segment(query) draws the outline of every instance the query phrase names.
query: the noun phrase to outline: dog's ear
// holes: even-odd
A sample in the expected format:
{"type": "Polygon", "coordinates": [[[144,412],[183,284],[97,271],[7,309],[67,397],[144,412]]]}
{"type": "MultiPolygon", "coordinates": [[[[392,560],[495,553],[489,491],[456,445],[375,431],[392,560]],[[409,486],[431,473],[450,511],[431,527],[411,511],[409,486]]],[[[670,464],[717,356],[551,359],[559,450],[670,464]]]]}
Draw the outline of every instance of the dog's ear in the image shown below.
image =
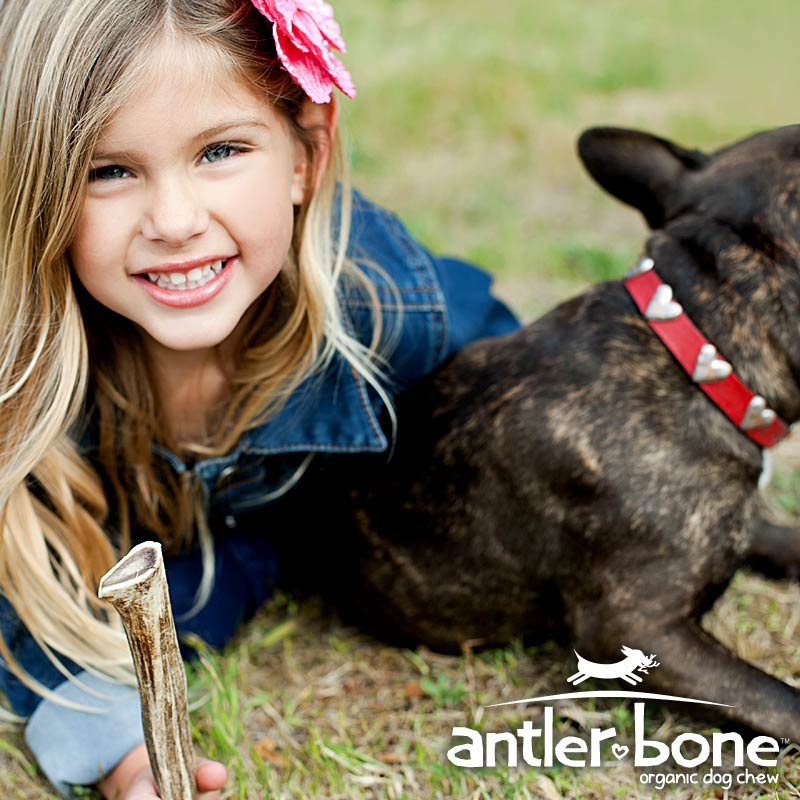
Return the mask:
{"type": "Polygon", "coordinates": [[[702,152],[683,148],[667,140],[640,131],[618,128],[602,127],[586,130],[578,139],[578,152],[585,166],[594,179],[607,191],[622,201],[639,209],[651,228],[661,228],[680,207],[681,183],[687,172],[699,170],[707,164],[710,157],[702,152]]]}

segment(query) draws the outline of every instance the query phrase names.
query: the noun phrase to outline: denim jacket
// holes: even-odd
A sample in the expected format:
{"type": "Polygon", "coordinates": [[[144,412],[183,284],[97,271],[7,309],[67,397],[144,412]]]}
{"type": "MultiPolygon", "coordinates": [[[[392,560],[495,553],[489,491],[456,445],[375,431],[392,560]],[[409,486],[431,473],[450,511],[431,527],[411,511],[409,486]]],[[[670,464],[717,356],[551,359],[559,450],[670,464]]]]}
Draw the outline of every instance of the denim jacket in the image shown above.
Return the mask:
{"type": "MultiPolygon", "coordinates": [[[[202,570],[197,550],[165,561],[178,634],[195,633],[212,646],[222,646],[240,625],[268,598],[279,576],[279,566],[263,534],[273,501],[287,491],[302,492],[302,468],[309,454],[383,453],[389,444],[381,425],[382,403],[377,393],[342,359],[335,358],[322,373],[303,384],[275,417],[245,433],[230,454],[195,462],[193,472],[203,491],[209,522],[215,538],[215,582],[209,602],[189,619],[180,619],[193,605],[202,570]],[[254,512],[264,521],[256,532],[241,520],[252,520],[254,512]]],[[[411,237],[398,218],[354,193],[349,254],[368,274],[377,289],[387,327],[396,331],[395,345],[389,355],[387,392],[391,397],[414,383],[470,341],[511,331],[519,325],[507,308],[490,294],[490,278],[484,271],[458,260],[434,257],[411,237]]],[[[94,783],[143,739],[136,691],[106,682],[67,663],[79,682],[65,681],[22,626],[8,602],[0,596],[0,625],[13,654],[31,674],[62,698],[101,709],[106,713],[81,712],[39,697],[20,683],[0,662],[0,686],[16,712],[27,717],[26,740],[48,778],[66,795],[69,784],[94,783]]],[[[369,344],[371,333],[368,298],[360,286],[343,280],[339,292],[346,324],[362,343],[369,344]]],[[[153,458],[163,458],[179,473],[190,468],[176,455],[156,447],[153,458]]],[[[91,458],[92,439],[81,441],[84,452],[91,458]]]]}

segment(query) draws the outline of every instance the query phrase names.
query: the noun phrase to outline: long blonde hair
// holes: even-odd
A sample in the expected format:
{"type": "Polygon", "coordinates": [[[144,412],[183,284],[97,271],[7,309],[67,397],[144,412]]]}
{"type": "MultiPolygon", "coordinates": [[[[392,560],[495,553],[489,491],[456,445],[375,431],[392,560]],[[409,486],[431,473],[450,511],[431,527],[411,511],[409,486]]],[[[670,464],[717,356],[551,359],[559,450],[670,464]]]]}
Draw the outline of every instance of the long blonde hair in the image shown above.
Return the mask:
{"type": "MultiPolygon", "coordinates": [[[[340,354],[389,402],[380,384],[380,317],[375,289],[345,257],[349,225],[349,197],[339,139],[331,144],[335,156],[321,177],[317,168],[319,132],[305,130],[298,121],[304,95],[277,62],[268,24],[247,1],[227,0],[6,0],[0,7],[0,319],[3,325],[0,355],[0,587],[47,656],[68,676],[60,657],[113,680],[134,683],[127,646],[116,616],[94,597],[98,579],[130,545],[133,524],[174,551],[187,547],[198,533],[207,551],[209,535],[190,488],[170,473],[157,471],[152,456],[154,444],[200,456],[227,453],[245,430],[272,416],[302,381],[340,354]],[[176,442],[163,423],[139,333],[131,323],[103,308],[73,283],[67,252],[80,212],[93,148],[106,123],[135,91],[147,67],[147,56],[164,36],[182,37],[208,54],[209,70],[222,65],[270,99],[306,151],[314,181],[305,204],[297,209],[291,257],[252,315],[231,383],[227,410],[215,432],[202,442],[176,442]],[[373,300],[373,341],[365,347],[347,332],[336,293],[343,274],[359,282],[373,300]],[[81,456],[75,439],[89,417],[97,439],[97,460],[115,501],[109,505],[99,473],[81,456]],[[332,212],[337,202],[339,225],[332,231],[332,212]]],[[[0,639],[0,653],[24,684],[43,695],[58,699],[28,675],[0,639]]]]}

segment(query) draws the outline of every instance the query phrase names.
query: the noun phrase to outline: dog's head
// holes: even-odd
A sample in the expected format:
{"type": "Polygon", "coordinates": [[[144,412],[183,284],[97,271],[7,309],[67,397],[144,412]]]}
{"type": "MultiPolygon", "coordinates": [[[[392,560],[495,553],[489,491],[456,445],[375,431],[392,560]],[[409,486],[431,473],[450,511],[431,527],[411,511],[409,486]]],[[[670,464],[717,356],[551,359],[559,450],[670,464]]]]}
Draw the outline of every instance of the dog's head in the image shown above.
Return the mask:
{"type": "Polygon", "coordinates": [[[639,131],[616,128],[593,128],[583,133],[578,142],[579,154],[590,174],[609,193],[640,210],[651,228],[665,228],[673,221],[691,216],[714,227],[724,226],[742,242],[754,245],[759,250],[785,250],[795,257],[800,251],[800,124],[762,132],[710,154],[685,148],[667,140],[639,131]]]}

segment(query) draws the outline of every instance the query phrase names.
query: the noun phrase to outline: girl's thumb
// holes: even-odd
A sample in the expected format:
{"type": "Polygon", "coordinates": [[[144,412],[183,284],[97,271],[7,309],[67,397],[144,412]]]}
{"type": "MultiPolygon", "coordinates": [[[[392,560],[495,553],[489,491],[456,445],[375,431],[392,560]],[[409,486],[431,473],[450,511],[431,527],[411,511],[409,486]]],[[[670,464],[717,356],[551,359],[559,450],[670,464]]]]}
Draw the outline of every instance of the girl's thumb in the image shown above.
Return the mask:
{"type": "Polygon", "coordinates": [[[225,784],[227,776],[227,772],[225,766],[221,763],[204,759],[199,759],[196,774],[196,781],[198,792],[210,792],[220,790],[225,784]]]}

